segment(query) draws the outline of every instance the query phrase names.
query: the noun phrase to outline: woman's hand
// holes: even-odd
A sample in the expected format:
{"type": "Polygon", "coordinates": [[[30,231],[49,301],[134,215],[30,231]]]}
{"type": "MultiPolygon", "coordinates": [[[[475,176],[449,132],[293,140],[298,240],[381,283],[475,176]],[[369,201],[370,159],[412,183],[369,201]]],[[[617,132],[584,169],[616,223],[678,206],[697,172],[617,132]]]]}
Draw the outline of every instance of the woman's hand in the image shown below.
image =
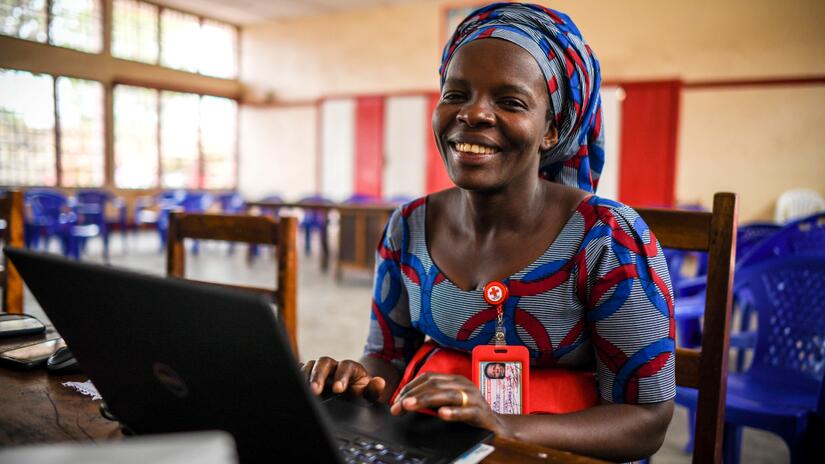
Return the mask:
{"type": "Polygon", "coordinates": [[[434,409],[440,418],[446,421],[457,421],[493,431],[497,436],[507,438],[511,435],[499,415],[494,412],[473,383],[465,377],[457,375],[437,374],[427,372],[419,376],[407,384],[398,395],[391,408],[392,415],[401,415],[409,411],[415,411],[426,408],[434,409]]]}
{"type": "Polygon", "coordinates": [[[299,366],[306,379],[313,394],[320,395],[328,386],[333,393],[340,394],[344,393],[353,396],[361,396],[372,401],[377,401],[384,391],[386,386],[385,380],[381,377],[371,377],[363,365],[355,361],[350,360],[338,361],[328,357],[322,357],[317,360],[312,360],[299,366]]]}

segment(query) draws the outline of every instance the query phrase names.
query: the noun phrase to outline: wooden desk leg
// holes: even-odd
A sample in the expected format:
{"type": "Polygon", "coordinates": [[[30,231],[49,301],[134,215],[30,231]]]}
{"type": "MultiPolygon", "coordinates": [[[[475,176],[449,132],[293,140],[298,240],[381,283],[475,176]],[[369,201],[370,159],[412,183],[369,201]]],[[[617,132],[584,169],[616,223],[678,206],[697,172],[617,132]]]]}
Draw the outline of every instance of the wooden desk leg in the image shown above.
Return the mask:
{"type": "Polygon", "coordinates": [[[328,222],[328,217],[326,217],[324,224],[321,229],[320,233],[321,247],[321,271],[325,273],[328,271],[329,265],[329,249],[328,230],[327,226],[328,222]]]}

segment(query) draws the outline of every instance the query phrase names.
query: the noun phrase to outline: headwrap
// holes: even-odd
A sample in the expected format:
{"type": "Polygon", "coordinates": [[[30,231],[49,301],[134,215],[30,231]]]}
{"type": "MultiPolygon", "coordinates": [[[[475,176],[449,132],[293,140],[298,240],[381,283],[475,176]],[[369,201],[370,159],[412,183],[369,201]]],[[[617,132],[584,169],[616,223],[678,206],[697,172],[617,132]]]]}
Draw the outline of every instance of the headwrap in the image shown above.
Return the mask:
{"type": "Polygon", "coordinates": [[[595,193],[604,162],[601,101],[599,92],[601,81],[599,63],[576,26],[566,14],[539,5],[512,3],[494,3],[471,12],[458,27],[444,49],[440,70],[442,88],[450,61],[459,48],[475,39],[492,38],[504,39],[521,47],[531,54],[539,65],[547,82],[552,117],[559,132],[559,141],[555,146],[541,154],[539,173],[543,178],[595,193]]]}

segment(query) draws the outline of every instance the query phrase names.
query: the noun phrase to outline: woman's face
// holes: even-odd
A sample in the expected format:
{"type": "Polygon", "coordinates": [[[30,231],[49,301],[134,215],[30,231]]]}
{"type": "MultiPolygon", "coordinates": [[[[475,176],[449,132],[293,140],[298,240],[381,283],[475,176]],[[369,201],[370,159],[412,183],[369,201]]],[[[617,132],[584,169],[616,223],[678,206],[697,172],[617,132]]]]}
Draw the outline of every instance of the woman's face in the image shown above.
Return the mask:
{"type": "Polygon", "coordinates": [[[496,39],[481,39],[469,43],[458,50],[449,65],[440,100],[433,114],[433,128],[437,144],[450,177],[457,186],[469,190],[495,190],[528,176],[537,177],[540,152],[556,144],[556,132],[547,118],[549,99],[543,74],[532,56],[520,47],[507,41],[496,39]]]}

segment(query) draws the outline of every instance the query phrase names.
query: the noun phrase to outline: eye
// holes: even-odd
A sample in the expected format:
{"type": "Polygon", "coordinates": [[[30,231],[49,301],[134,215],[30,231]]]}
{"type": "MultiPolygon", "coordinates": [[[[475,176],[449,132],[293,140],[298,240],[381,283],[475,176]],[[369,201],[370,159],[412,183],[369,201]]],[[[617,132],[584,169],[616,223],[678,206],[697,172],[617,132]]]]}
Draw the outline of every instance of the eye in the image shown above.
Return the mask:
{"type": "Polygon", "coordinates": [[[461,101],[465,98],[462,93],[457,91],[445,91],[441,98],[442,101],[449,103],[461,101]]]}
{"type": "Polygon", "coordinates": [[[499,104],[503,107],[513,109],[528,109],[527,105],[522,101],[516,98],[504,98],[499,100],[499,104]]]}

